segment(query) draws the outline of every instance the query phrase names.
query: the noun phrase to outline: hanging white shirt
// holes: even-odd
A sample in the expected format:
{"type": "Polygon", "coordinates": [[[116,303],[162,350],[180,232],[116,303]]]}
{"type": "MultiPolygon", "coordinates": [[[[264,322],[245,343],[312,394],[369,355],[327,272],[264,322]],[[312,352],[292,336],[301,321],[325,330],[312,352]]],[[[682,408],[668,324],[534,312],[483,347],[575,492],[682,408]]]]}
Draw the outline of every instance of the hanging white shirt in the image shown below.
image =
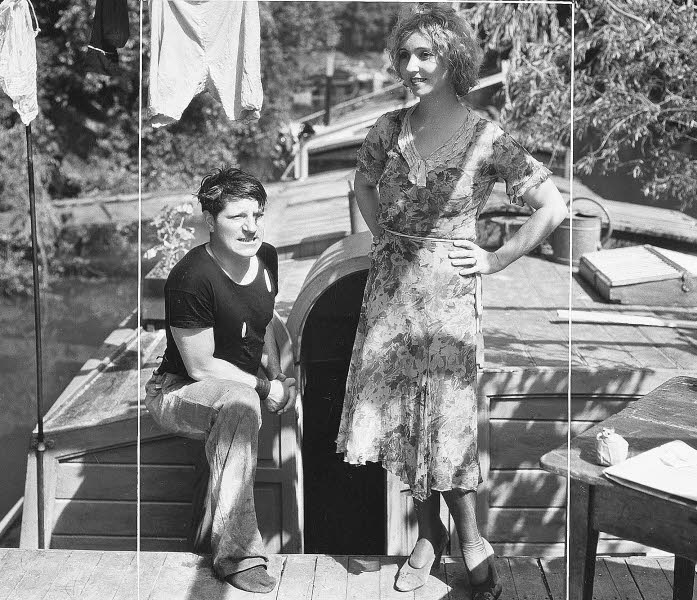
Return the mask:
{"type": "Polygon", "coordinates": [[[150,122],[155,128],[178,120],[194,96],[206,89],[220,100],[230,121],[258,119],[263,97],[261,84],[259,11],[257,0],[150,0],[151,29],[151,45],[149,101],[150,122]]]}
{"type": "Polygon", "coordinates": [[[39,31],[38,25],[34,28],[32,19],[33,7],[28,0],[4,0],[0,6],[0,87],[13,101],[13,106],[19,114],[24,125],[28,125],[38,114],[36,71],[37,67],[35,38],[39,31]]]}

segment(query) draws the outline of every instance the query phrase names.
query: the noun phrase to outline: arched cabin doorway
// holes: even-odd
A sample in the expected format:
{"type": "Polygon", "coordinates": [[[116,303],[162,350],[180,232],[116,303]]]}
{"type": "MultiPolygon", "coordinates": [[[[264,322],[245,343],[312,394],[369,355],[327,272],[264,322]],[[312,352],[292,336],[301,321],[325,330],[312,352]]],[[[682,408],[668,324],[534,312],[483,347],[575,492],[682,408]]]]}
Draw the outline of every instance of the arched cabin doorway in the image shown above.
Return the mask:
{"type": "Polygon", "coordinates": [[[386,475],[380,464],[370,463],[364,467],[356,467],[343,462],[343,455],[337,454],[335,442],[344,398],[345,384],[369,266],[370,234],[358,234],[347,238],[329,248],[316,262],[305,281],[288,320],[288,327],[295,342],[297,370],[300,377],[302,445],[304,516],[304,551],[311,553],[346,554],[385,554],[387,547],[386,475]]]}

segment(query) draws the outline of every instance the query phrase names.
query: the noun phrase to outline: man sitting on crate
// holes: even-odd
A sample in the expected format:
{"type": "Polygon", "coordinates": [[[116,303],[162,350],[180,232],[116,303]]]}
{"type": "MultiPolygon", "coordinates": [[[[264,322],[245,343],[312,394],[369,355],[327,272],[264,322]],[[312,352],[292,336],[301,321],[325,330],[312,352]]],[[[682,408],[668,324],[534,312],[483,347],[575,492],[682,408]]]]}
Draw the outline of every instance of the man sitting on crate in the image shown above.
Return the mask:
{"type": "Polygon", "coordinates": [[[146,405],[155,420],[162,428],[184,436],[205,440],[205,449],[210,471],[203,523],[211,523],[210,536],[214,569],[217,575],[235,587],[254,592],[268,592],[275,588],[275,580],[266,571],[267,558],[257,523],[253,494],[262,403],[271,412],[279,414],[291,409],[295,401],[295,380],[283,376],[271,323],[277,286],[277,260],[274,249],[266,243],[262,248],[266,191],[256,178],[236,168],[224,168],[205,176],[197,193],[210,234],[210,242],[191,249],[172,270],[165,285],[165,310],[167,345],[162,362],[146,385],[146,405]],[[261,366],[269,378],[258,376],[261,366]]]}

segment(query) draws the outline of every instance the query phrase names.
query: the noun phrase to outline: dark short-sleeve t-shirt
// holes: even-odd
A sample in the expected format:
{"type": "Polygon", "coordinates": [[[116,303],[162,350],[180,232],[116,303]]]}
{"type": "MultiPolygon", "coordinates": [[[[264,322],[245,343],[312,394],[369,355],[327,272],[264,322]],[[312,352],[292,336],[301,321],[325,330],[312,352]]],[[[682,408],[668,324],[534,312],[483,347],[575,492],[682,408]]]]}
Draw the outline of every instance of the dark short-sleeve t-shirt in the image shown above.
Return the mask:
{"type": "Polygon", "coordinates": [[[261,259],[255,280],[246,285],[240,285],[231,280],[209,254],[203,244],[190,250],[171,271],[165,285],[165,313],[167,344],[161,370],[189,377],[178,348],[171,332],[171,327],[186,329],[193,328],[213,328],[215,346],[214,357],[230,362],[248,373],[255,374],[260,366],[266,328],[272,318],[276,291],[275,279],[261,259]]]}

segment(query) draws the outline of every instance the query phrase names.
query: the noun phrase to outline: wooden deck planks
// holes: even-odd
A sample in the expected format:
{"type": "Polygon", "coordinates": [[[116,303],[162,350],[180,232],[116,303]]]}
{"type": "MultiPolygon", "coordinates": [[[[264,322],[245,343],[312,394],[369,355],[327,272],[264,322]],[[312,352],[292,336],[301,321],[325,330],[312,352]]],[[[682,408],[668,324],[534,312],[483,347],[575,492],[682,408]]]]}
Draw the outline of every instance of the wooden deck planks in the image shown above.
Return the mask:
{"type": "Polygon", "coordinates": [[[642,596],[637,586],[625,561],[623,558],[608,558],[603,560],[612,579],[619,596],[623,600],[643,600],[642,596]]]}
{"type": "Polygon", "coordinates": [[[58,554],[44,550],[38,552],[34,560],[26,564],[22,578],[18,582],[15,588],[11,593],[9,597],[13,600],[35,600],[44,596],[46,592],[63,568],[64,564],[68,558],[68,555],[62,553],[58,554]]]}
{"type": "Polygon", "coordinates": [[[566,577],[566,562],[564,557],[559,557],[555,558],[541,558],[539,562],[545,579],[553,599],[565,599],[566,577]]]}
{"type": "Polygon", "coordinates": [[[26,570],[31,567],[31,563],[35,562],[38,557],[38,552],[33,552],[17,550],[8,550],[0,561],[0,572],[2,575],[0,578],[0,600],[6,600],[12,598],[12,593],[22,578],[26,570]]]}
{"type": "Polygon", "coordinates": [[[445,580],[449,588],[449,593],[448,600],[470,600],[471,596],[470,591],[467,574],[461,559],[446,557],[444,560],[445,580]]]}
{"type": "Polygon", "coordinates": [[[72,600],[80,597],[103,553],[99,551],[92,551],[76,550],[69,553],[69,556],[48,589],[46,594],[41,600],[72,600]]]}
{"type": "Polygon", "coordinates": [[[118,600],[146,600],[150,597],[166,557],[166,554],[162,552],[140,552],[139,560],[134,560],[129,566],[130,572],[126,580],[137,579],[135,586],[128,585],[120,589],[118,595],[118,600]],[[136,571],[140,578],[136,579],[136,571]]]}
{"type": "MultiPolygon", "coordinates": [[[[127,551],[117,551],[115,552],[103,552],[98,563],[94,569],[79,597],[80,600],[116,600],[118,589],[125,589],[131,582],[127,577],[130,573],[129,568],[131,562],[135,561],[135,553],[127,551]]],[[[138,582],[132,582],[133,586],[138,582]]]]}
{"type": "Polygon", "coordinates": [[[659,563],[655,558],[647,557],[628,557],[626,561],[631,574],[642,594],[643,600],[672,600],[672,588],[666,577],[662,576],[663,572],[659,563]]]}
{"type": "Polygon", "coordinates": [[[499,599],[500,600],[519,600],[519,598],[513,576],[512,570],[508,559],[500,557],[496,559],[497,570],[503,587],[503,591],[499,599]]]}
{"type": "MultiPolygon", "coordinates": [[[[139,566],[134,552],[0,549],[0,599],[63,600],[369,600],[472,600],[462,559],[445,557],[441,568],[430,576],[425,586],[414,592],[402,593],[393,589],[395,577],[404,557],[379,557],[307,555],[271,555],[268,568],[278,581],[276,589],[268,594],[254,594],[240,591],[214,577],[209,557],[200,557],[189,553],[141,552],[139,566]],[[139,571],[140,575],[140,595],[137,589],[139,571]]],[[[671,600],[673,559],[642,557],[602,557],[597,560],[593,600],[671,600]]],[[[565,560],[561,558],[510,557],[495,559],[504,590],[499,600],[564,600],[565,560]]]]}
{"type": "Polygon", "coordinates": [[[155,582],[151,593],[148,600],[173,600],[179,597],[187,597],[191,589],[194,582],[197,570],[197,558],[187,553],[167,553],[166,557],[155,582]]]}
{"type": "Polygon", "coordinates": [[[351,556],[348,562],[348,580],[346,600],[363,600],[380,597],[380,557],[361,557],[351,556]]]}
{"type": "Polygon", "coordinates": [[[537,559],[530,557],[515,557],[508,559],[512,575],[515,582],[518,600],[549,600],[549,595],[542,576],[542,571],[538,563],[537,559]]]}
{"type": "Polygon", "coordinates": [[[613,581],[606,564],[602,558],[596,561],[596,565],[593,592],[593,598],[599,600],[621,600],[621,597],[613,581]]]}
{"type": "Polygon", "coordinates": [[[321,555],[317,557],[315,578],[312,597],[312,600],[332,600],[345,598],[347,594],[348,562],[348,557],[344,556],[325,556],[321,555]]]}
{"type": "Polygon", "coordinates": [[[299,555],[288,555],[278,589],[278,597],[289,600],[311,600],[312,596],[317,558],[315,555],[299,555]]]}

